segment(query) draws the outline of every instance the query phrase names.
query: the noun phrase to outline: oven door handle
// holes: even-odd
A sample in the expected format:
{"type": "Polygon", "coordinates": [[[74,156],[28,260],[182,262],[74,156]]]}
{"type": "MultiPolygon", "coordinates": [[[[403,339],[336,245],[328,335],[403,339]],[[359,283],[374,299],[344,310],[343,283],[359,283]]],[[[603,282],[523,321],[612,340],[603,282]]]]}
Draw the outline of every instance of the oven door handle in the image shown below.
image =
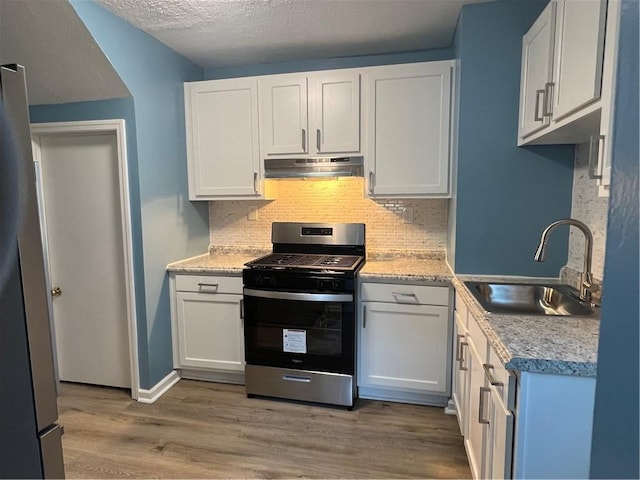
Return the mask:
{"type": "Polygon", "coordinates": [[[284,292],[279,291],[261,290],[250,289],[244,288],[243,292],[245,296],[273,299],[292,300],[314,302],[342,302],[340,303],[352,302],[354,298],[352,294],[336,294],[314,293],[284,292]]]}

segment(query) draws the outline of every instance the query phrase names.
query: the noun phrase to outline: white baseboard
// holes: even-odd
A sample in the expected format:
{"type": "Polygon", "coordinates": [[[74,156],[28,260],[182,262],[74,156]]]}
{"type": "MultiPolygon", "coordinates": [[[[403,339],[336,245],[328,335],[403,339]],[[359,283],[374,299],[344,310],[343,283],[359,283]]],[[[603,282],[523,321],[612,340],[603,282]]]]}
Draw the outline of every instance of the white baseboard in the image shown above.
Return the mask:
{"type": "Polygon", "coordinates": [[[150,404],[155,402],[158,399],[180,380],[180,375],[174,370],[167,375],[149,390],[143,389],[139,389],[137,402],[146,403],[150,404]]]}

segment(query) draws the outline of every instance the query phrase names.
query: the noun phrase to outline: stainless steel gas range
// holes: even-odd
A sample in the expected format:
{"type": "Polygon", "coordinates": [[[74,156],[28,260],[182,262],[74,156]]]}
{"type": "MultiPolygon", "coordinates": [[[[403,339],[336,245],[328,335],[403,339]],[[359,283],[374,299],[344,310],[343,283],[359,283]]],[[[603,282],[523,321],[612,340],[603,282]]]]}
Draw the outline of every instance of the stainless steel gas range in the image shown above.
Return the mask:
{"type": "Polygon", "coordinates": [[[330,224],[277,222],[272,225],[273,253],[247,263],[243,273],[244,288],[243,292],[246,369],[245,368],[246,394],[330,404],[352,408],[356,398],[355,363],[356,333],[356,274],[365,262],[365,224],[330,224]]]}

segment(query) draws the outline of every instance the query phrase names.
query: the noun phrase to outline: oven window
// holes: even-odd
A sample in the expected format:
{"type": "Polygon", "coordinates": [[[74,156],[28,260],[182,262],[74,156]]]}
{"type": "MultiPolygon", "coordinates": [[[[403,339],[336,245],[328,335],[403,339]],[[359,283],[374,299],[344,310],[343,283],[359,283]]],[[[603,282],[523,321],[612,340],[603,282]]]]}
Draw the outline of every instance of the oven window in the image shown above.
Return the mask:
{"type": "Polygon", "coordinates": [[[313,369],[325,371],[335,371],[350,370],[349,363],[353,363],[355,341],[354,337],[355,315],[353,302],[323,302],[271,299],[245,296],[245,349],[247,362],[253,364],[313,369]]]}

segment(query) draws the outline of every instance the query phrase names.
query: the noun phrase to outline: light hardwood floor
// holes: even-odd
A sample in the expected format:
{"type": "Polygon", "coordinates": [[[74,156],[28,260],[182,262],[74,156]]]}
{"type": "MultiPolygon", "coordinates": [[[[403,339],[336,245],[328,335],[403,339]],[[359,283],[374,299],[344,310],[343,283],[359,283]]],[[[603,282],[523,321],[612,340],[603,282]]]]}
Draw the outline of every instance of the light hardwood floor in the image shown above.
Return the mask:
{"type": "Polygon", "coordinates": [[[153,405],[132,402],[127,390],[63,383],[59,399],[60,423],[64,425],[63,448],[67,478],[263,478],[471,478],[462,439],[454,416],[445,415],[442,408],[428,407],[359,399],[354,411],[288,402],[246,397],[242,386],[182,380],[153,405]]]}

